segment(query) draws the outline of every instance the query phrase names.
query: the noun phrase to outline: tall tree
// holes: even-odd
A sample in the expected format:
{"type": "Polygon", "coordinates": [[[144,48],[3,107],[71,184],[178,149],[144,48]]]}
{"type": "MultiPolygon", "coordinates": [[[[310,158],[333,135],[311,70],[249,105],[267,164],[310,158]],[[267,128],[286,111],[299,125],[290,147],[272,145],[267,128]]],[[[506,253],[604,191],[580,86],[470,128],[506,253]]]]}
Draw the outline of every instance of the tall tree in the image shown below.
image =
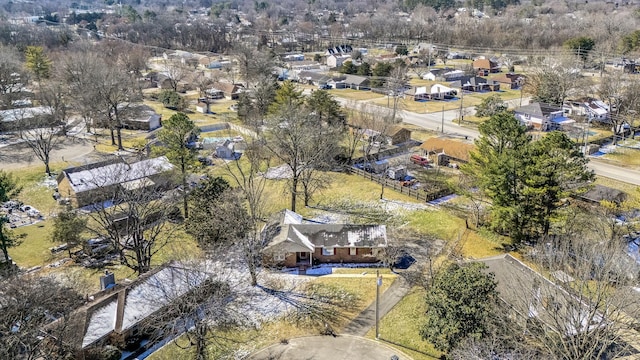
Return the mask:
{"type": "Polygon", "coordinates": [[[189,190],[187,179],[190,171],[197,163],[196,157],[197,153],[195,148],[188,145],[189,142],[194,140],[201,131],[190,118],[185,113],[178,113],[171,116],[168,120],[164,122],[163,127],[158,134],[158,138],[164,146],[158,149],[159,152],[167,156],[170,161],[179,168],[183,190],[183,210],[186,218],[189,218],[188,195],[189,190]]]}
{"type": "Polygon", "coordinates": [[[527,232],[523,227],[528,223],[529,205],[522,193],[525,180],[524,176],[526,164],[524,155],[527,146],[531,139],[526,133],[526,129],[511,113],[503,112],[494,115],[479,126],[480,137],[476,141],[476,151],[471,153],[470,162],[462,167],[462,171],[476,179],[478,186],[492,202],[491,211],[491,225],[495,231],[510,234],[516,242],[523,240],[527,232]]]}
{"type": "Polygon", "coordinates": [[[43,47],[39,46],[28,46],[25,50],[25,65],[28,70],[32,72],[37,82],[48,78],[49,78],[51,74],[51,67],[52,63],[44,52],[43,47]]]}
{"type": "Polygon", "coordinates": [[[20,111],[17,119],[16,124],[20,138],[24,141],[34,154],[45,166],[45,173],[51,177],[50,162],[50,157],[51,153],[64,138],[67,122],[70,114],[67,102],[67,90],[61,82],[55,81],[51,81],[46,83],[40,83],[38,99],[45,109],[42,114],[35,114],[27,109],[20,111]]]}
{"type": "Polygon", "coordinates": [[[452,264],[447,265],[434,276],[427,292],[426,299],[427,308],[426,321],[420,332],[423,338],[434,344],[435,348],[441,351],[449,351],[465,338],[480,338],[485,334],[490,314],[497,300],[496,284],[492,274],[487,274],[482,271],[485,266],[479,262],[464,265],[452,264]]]}
{"type": "Polygon", "coordinates": [[[490,117],[497,113],[507,110],[507,105],[502,99],[499,94],[493,94],[483,99],[482,102],[475,107],[476,115],[480,117],[490,117]]]}
{"type": "Polygon", "coordinates": [[[564,132],[554,131],[541,139],[530,144],[528,150],[527,155],[531,160],[526,169],[526,178],[524,192],[524,196],[529,197],[531,205],[531,219],[538,224],[537,230],[538,236],[546,237],[549,233],[552,217],[563,204],[561,200],[585,190],[587,183],[594,179],[594,173],[586,167],[588,159],[584,157],[574,142],[564,132]]]}
{"type": "MultiPolygon", "coordinates": [[[[118,255],[122,264],[140,275],[151,270],[153,258],[158,252],[173,240],[177,226],[170,222],[178,222],[182,220],[180,209],[175,205],[177,199],[166,193],[167,189],[173,187],[173,179],[165,177],[156,177],[152,180],[142,180],[132,188],[128,189],[122,186],[104,186],[104,179],[93,179],[93,183],[104,195],[108,200],[100,204],[95,205],[93,211],[89,215],[88,230],[95,235],[109,240],[110,244],[118,255]]],[[[127,163],[112,168],[112,172],[104,176],[108,178],[123,178],[129,169],[127,163]]],[[[151,176],[150,169],[139,169],[143,179],[147,179],[144,175],[147,170],[151,176]]]]}
{"type": "Polygon", "coordinates": [[[82,234],[86,229],[87,223],[87,219],[81,216],[69,207],[59,213],[54,217],[53,230],[50,236],[50,241],[57,243],[66,243],[69,256],[71,258],[71,252],[74,247],[82,244],[83,239],[82,234]]]}
{"type": "Polygon", "coordinates": [[[27,74],[24,70],[24,66],[20,60],[20,54],[13,48],[0,46],[0,108],[5,109],[10,108],[14,106],[14,101],[20,99],[23,88],[28,82],[27,74]]]}
{"type": "Polygon", "coordinates": [[[577,56],[581,59],[583,63],[586,61],[590,52],[595,46],[595,42],[592,38],[584,36],[580,36],[566,40],[563,45],[567,48],[574,51],[577,56]]]}
{"type": "Polygon", "coordinates": [[[332,95],[325,90],[316,90],[306,99],[308,107],[321,123],[325,123],[334,126],[344,126],[344,116],[341,111],[341,105],[334,99],[332,95]]]}
{"type": "Polygon", "coordinates": [[[585,80],[581,79],[581,75],[569,61],[564,61],[548,60],[536,66],[533,71],[527,74],[527,78],[523,88],[524,92],[532,95],[533,101],[560,106],[561,106],[568,97],[578,93],[577,89],[584,87],[585,80]]]}
{"type": "Polygon", "coordinates": [[[264,246],[262,235],[262,225],[265,220],[265,208],[266,204],[264,196],[264,192],[267,180],[262,174],[269,168],[270,158],[269,154],[262,142],[258,139],[254,139],[248,143],[247,149],[244,154],[244,159],[249,163],[233,162],[226,162],[227,172],[232,179],[237,190],[241,192],[247,204],[248,221],[248,228],[245,237],[239,241],[243,257],[249,271],[252,286],[257,285],[257,271],[261,264],[262,249],[264,246]]]}

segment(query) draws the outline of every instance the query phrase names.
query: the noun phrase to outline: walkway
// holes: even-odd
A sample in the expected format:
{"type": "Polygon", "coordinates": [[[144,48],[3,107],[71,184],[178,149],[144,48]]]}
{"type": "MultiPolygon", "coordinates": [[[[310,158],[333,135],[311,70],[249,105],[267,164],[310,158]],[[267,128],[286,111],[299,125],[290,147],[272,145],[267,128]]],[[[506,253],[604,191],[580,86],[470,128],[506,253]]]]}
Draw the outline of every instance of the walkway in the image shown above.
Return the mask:
{"type": "MultiPolygon", "coordinates": [[[[380,297],[380,301],[379,308],[380,312],[379,317],[381,319],[409,292],[410,287],[406,280],[402,276],[398,276],[392,284],[380,297]]],[[[369,330],[375,326],[375,311],[376,305],[374,301],[368,308],[364,310],[344,328],[343,333],[356,336],[365,336],[369,330]]]]}

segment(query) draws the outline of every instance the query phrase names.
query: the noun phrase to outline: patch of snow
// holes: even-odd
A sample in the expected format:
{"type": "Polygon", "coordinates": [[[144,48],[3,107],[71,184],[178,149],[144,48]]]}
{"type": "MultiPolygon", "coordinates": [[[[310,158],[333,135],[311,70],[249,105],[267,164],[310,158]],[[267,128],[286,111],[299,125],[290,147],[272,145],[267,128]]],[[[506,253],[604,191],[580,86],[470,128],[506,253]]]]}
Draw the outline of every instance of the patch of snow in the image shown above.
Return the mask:
{"type": "Polygon", "coordinates": [[[292,229],[297,237],[301,240],[305,247],[307,247],[310,251],[314,251],[315,247],[315,245],[303,234],[297,229],[294,227],[292,227],[292,229]]]}
{"type": "Polygon", "coordinates": [[[273,167],[268,169],[266,173],[262,175],[267,179],[287,179],[292,178],[293,174],[290,168],[285,164],[284,164],[277,167],[273,167]]]}
{"type": "Polygon", "coordinates": [[[115,329],[117,306],[117,299],[114,299],[104,306],[94,311],[91,317],[82,342],[82,347],[85,347],[97,341],[108,334],[115,329]]]}

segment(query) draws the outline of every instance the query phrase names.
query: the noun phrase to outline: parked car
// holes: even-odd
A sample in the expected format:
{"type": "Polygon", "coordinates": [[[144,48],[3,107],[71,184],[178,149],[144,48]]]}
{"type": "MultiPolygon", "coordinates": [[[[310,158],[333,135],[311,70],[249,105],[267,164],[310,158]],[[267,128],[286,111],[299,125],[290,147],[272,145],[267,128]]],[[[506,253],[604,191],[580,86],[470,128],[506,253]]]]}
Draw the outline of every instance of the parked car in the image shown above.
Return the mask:
{"type": "Polygon", "coordinates": [[[413,155],[410,157],[410,161],[416,164],[421,166],[425,166],[429,164],[430,160],[426,157],[418,155],[413,155]]]}

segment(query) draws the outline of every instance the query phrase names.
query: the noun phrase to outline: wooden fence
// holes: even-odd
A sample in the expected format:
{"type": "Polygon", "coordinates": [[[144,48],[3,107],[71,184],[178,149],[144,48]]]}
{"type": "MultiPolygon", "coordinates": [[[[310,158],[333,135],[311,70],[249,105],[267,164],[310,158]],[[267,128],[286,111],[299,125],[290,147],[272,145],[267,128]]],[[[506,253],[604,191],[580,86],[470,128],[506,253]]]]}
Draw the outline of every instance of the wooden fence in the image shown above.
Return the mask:
{"type": "Polygon", "coordinates": [[[399,181],[390,179],[385,176],[371,173],[355,168],[349,168],[350,172],[364,177],[365,178],[380,184],[386,188],[389,188],[413,198],[427,202],[429,202],[445,196],[453,194],[453,192],[448,189],[441,189],[427,192],[422,189],[412,189],[412,188],[403,186],[399,181]]]}

